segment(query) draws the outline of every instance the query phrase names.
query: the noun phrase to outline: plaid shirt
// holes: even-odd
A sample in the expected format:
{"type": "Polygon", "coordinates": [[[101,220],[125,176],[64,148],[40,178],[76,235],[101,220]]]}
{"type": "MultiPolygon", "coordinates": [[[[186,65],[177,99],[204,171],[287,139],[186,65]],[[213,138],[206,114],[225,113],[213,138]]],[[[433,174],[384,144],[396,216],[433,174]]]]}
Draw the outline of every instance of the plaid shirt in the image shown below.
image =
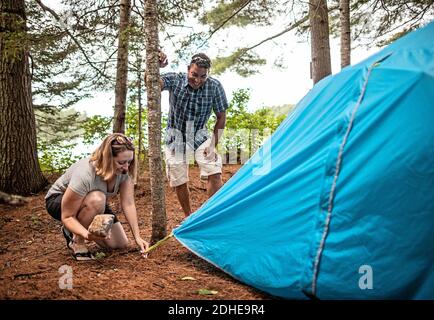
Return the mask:
{"type": "Polygon", "coordinates": [[[185,143],[195,150],[210,137],[206,125],[212,111],[216,113],[223,112],[228,108],[228,104],[224,89],[219,81],[209,76],[201,88],[195,90],[188,85],[187,73],[167,73],[161,76],[164,84],[163,90],[169,90],[169,105],[170,105],[168,122],[165,137],[165,141],[171,150],[184,150],[185,143]]]}

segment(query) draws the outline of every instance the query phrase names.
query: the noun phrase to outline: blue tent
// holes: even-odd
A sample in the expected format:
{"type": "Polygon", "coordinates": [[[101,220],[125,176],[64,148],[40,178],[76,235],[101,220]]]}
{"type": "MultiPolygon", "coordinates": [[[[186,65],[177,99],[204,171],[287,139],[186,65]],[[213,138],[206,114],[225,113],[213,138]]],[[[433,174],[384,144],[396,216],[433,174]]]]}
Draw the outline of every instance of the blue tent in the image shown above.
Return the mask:
{"type": "Polygon", "coordinates": [[[359,64],[343,69],[340,73],[323,79],[307,94],[266,143],[216,194],[174,231],[174,236],[191,251],[244,283],[276,296],[292,299],[305,299],[312,296],[321,299],[434,299],[434,143],[434,21],[424,28],[409,34],[359,64]]]}

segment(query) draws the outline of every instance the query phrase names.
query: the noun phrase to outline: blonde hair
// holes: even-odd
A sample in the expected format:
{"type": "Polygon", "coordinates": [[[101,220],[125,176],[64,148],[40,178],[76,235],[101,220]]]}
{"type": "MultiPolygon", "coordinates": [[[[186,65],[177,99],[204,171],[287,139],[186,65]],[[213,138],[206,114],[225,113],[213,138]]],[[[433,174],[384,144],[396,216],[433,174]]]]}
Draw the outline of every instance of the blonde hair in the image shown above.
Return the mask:
{"type": "Polygon", "coordinates": [[[133,143],[130,138],[120,133],[115,133],[106,137],[101,144],[92,154],[90,160],[94,165],[96,170],[96,174],[102,177],[104,181],[110,180],[115,174],[115,169],[114,158],[120,153],[128,150],[133,151],[134,155],[128,169],[128,173],[132,180],[135,181],[136,172],[135,149],[133,143]]]}

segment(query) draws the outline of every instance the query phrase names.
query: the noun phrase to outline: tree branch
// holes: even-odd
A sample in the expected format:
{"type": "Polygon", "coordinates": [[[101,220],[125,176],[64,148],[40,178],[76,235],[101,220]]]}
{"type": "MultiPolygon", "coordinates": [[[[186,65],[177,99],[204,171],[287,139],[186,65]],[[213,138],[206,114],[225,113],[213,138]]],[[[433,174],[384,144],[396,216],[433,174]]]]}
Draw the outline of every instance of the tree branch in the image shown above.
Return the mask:
{"type": "Polygon", "coordinates": [[[255,48],[263,44],[264,43],[274,39],[294,29],[299,26],[303,23],[307,21],[308,21],[309,17],[308,14],[301,19],[297,21],[291,25],[287,28],[280,32],[274,35],[267,38],[252,46],[247,48],[246,51],[246,52],[255,48]]]}
{"type": "Polygon", "coordinates": [[[0,191],[0,203],[3,204],[13,205],[20,206],[26,204],[28,201],[28,199],[17,195],[10,195],[0,191]]]}
{"type": "Polygon", "coordinates": [[[433,4],[428,4],[418,12],[416,12],[414,16],[412,16],[407,20],[400,24],[394,27],[389,30],[384,31],[386,32],[381,32],[377,33],[377,37],[381,37],[387,35],[385,34],[389,34],[411,22],[412,22],[411,26],[413,26],[422,19],[424,15],[432,5],[433,4]]]}
{"type": "Polygon", "coordinates": [[[198,48],[198,49],[202,48],[209,39],[219,30],[227,23],[233,18],[240,12],[249,4],[250,4],[251,0],[247,0],[242,6],[231,15],[227,18],[216,28],[215,28],[198,48]]]}
{"type": "MultiPolygon", "coordinates": [[[[65,31],[72,39],[76,44],[84,56],[89,65],[95,70],[103,77],[107,79],[110,79],[106,75],[101,72],[90,60],[86,52],[79,42],[74,36],[68,29],[65,29],[65,31]]],[[[60,21],[60,16],[53,10],[42,3],[41,0],[35,0],[41,8],[45,11],[50,13],[56,20],[56,21],[60,21]]]]}
{"type": "MultiPolygon", "coordinates": [[[[297,21],[296,21],[287,27],[287,28],[280,32],[261,41],[256,44],[249,47],[245,48],[243,54],[263,44],[264,43],[274,39],[296,28],[305,22],[309,20],[309,16],[307,13],[307,15],[297,21]]],[[[330,7],[328,11],[329,12],[333,11],[339,8],[339,4],[334,6],[330,7]]]]}

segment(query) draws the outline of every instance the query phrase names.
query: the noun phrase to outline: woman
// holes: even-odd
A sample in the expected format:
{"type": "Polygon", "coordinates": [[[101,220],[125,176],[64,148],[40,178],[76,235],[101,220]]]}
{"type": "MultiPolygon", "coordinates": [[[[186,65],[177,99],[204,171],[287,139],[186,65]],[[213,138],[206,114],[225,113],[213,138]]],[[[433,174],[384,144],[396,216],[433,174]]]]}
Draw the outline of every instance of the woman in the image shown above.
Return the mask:
{"type": "Polygon", "coordinates": [[[101,144],[93,153],[91,157],[80,160],[71,166],[52,186],[45,197],[47,210],[50,215],[63,223],[62,231],[67,241],[67,245],[73,252],[73,257],[77,260],[89,260],[93,258],[85,244],[85,240],[94,241],[100,246],[114,249],[127,247],[128,239],[121,224],[107,203],[107,198],[120,194],[121,207],[131,228],[136,243],[140,248],[142,254],[149,246],[147,242],[141,238],[137,220],[137,214],[134,199],[135,155],[133,142],[124,134],[115,133],[106,137],[101,144]],[[88,228],[97,214],[114,214],[114,222],[109,236],[105,238],[99,237],[89,232],[88,228]]]}

